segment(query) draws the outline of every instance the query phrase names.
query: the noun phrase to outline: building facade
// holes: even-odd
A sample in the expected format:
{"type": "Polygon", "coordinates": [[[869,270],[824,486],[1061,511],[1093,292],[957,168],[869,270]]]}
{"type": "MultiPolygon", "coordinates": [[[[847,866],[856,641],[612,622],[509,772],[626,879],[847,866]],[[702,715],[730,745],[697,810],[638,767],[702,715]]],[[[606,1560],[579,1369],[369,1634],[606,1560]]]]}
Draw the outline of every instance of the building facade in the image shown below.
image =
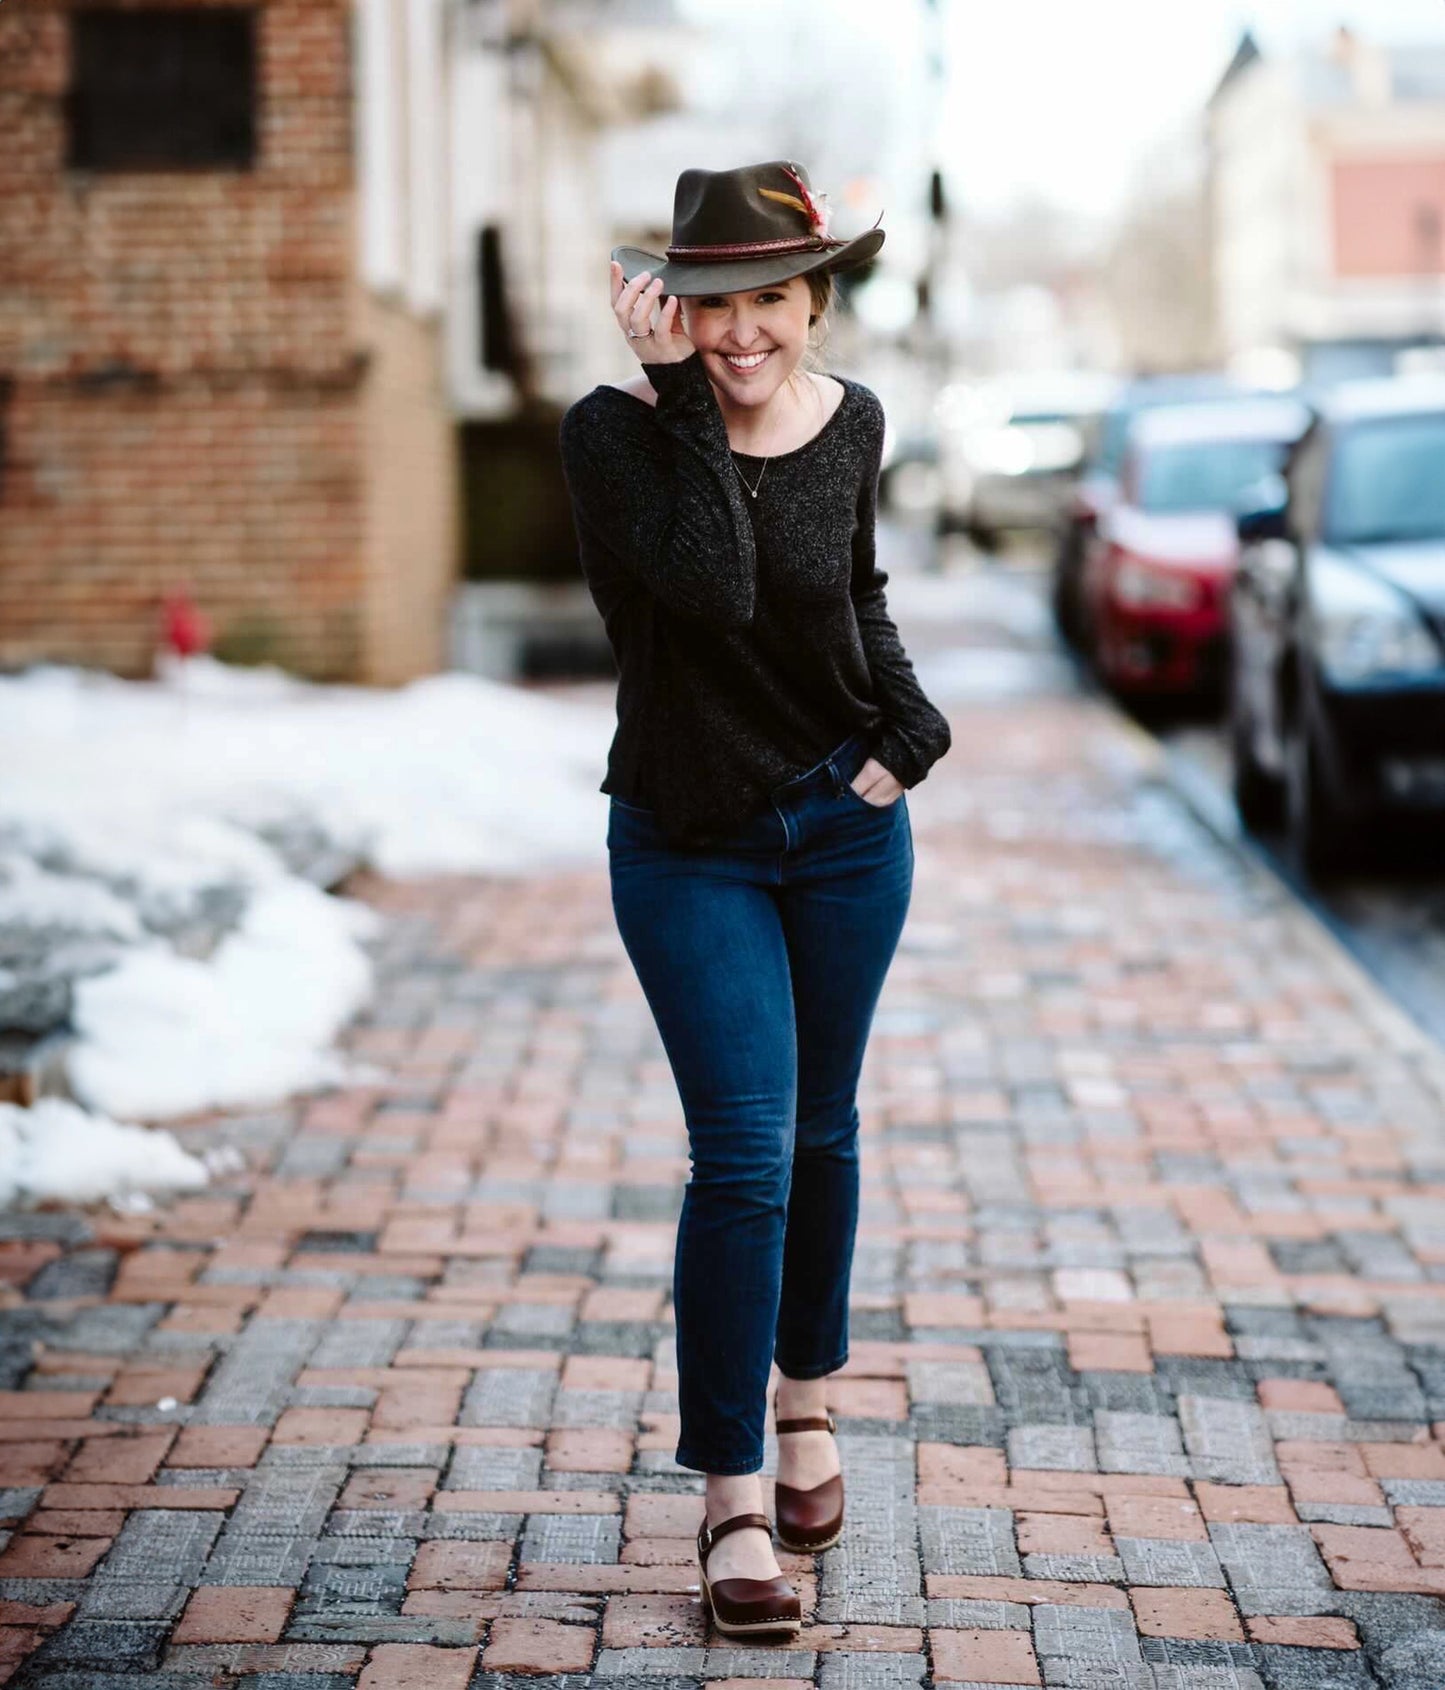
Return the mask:
{"type": "Polygon", "coordinates": [[[555,433],[562,413],[578,392],[616,374],[618,336],[607,292],[607,255],[620,236],[603,169],[610,136],[675,108],[683,96],[675,73],[690,39],[671,0],[460,0],[447,43],[450,84],[446,346],[448,390],[459,424],[463,487],[462,581],[454,601],[452,661],[507,678],[585,662],[596,614],[581,579],[555,433]]]}
{"type": "Polygon", "coordinates": [[[1226,354],[1244,360],[1291,354],[1308,380],[1389,371],[1400,352],[1445,338],[1445,47],[1387,48],[1342,29],[1322,49],[1271,58],[1246,36],[1209,106],[1210,196],[1219,324],[1226,354]]]}
{"type": "Polygon", "coordinates": [[[211,622],[218,656],[273,661],[314,677],[399,681],[437,667],[444,651],[446,606],[455,571],[455,451],[439,356],[440,291],[412,191],[444,162],[425,106],[442,92],[440,60],[424,56],[441,23],[434,0],[274,0],[247,6],[10,0],[0,18],[0,666],[62,660],[139,676],[151,670],[163,598],[184,592],[211,622]],[[399,258],[357,217],[358,168],[400,171],[399,258]],[[359,118],[359,96],[389,103],[394,147],[381,153],[359,118]]]}

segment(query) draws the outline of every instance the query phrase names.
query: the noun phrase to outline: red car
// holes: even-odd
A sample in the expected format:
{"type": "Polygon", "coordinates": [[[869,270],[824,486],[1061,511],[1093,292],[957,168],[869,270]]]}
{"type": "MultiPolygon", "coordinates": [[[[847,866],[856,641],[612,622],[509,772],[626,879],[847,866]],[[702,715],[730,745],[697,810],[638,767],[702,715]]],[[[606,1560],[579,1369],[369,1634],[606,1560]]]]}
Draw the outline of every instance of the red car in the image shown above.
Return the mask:
{"type": "Polygon", "coordinates": [[[1280,469],[1291,444],[1305,431],[1310,414],[1302,401],[1285,396],[1157,407],[1138,416],[1130,430],[1117,502],[1103,517],[1084,562],[1085,643],[1101,676],[1114,690],[1134,694],[1221,694],[1226,668],[1229,585],[1239,559],[1234,514],[1255,484],[1280,469]]]}

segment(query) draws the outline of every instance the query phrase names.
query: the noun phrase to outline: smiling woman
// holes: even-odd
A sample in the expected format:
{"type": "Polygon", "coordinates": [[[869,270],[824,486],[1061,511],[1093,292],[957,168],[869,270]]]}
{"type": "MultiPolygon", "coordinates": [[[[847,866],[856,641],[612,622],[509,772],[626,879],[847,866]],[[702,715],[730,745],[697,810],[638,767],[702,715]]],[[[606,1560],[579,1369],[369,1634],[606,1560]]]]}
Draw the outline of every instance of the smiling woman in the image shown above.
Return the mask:
{"type": "Polygon", "coordinates": [[[620,247],[610,265],[613,312],[643,371],[622,388],[603,383],[569,407],[559,434],[584,571],[618,660],[618,724],[602,789],[613,797],[607,837],[613,912],[671,1063],[687,1121],[692,1168],[679,1221],[674,1279],[680,1415],[676,1462],[705,1473],[706,1509],[697,1551],[704,1600],[724,1635],[797,1634],[802,1606],[776,1564],[759,1483],[770,1372],[778,1364],[777,1537],[795,1551],[826,1549],[843,1531],[843,1481],[824,1381],[848,1359],[848,1286],[859,1202],[857,1085],[872,1016],[910,902],[914,850],[905,794],[950,747],[949,724],[922,693],[887,610],[874,544],[884,417],[877,397],[863,383],[808,368],[836,269],[868,259],[884,238],[876,227],[848,242],[827,234],[826,202],[791,160],[724,171],[684,170],[676,186],[672,243],[665,257],[620,247]]]}
{"type": "Polygon", "coordinates": [[[719,400],[735,450],[759,457],[793,450],[819,427],[839,401],[836,391],[827,395],[820,411],[820,383],[806,381],[818,350],[809,330],[825,318],[834,290],[829,272],[814,272],[750,294],[708,295],[682,304],[686,334],[722,380],[719,400]],[[790,390],[796,406],[792,419],[767,416],[766,398],[790,390]]]}
{"type": "MultiPolygon", "coordinates": [[[[821,430],[843,400],[842,382],[817,371],[833,289],[831,273],[824,271],[790,279],[776,286],[730,295],[711,294],[681,301],[686,338],[704,355],[704,363],[716,385],[718,405],[726,420],[728,437],[735,455],[763,460],[763,474],[768,461],[797,449],[821,430]],[[785,403],[792,408],[787,414],[768,415],[764,391],[780,394],[771,410],[777,414],[785,403]],[[806,323],[796,322],[805,305],[806,323]]],[[[652,405],[657,392],[644,374],[619,387],[652,405]]]]}

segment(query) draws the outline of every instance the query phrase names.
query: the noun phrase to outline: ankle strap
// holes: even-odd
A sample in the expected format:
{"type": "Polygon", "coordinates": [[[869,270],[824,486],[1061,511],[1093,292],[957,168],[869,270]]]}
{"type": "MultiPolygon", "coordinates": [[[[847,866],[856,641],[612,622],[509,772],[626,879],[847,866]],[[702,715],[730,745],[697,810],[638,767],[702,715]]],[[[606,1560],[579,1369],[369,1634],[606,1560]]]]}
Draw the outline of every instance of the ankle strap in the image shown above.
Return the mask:
{"type": "Polygon", "coordinates": [[[728,1518],[710,1527],[705,1517],[699,1529],[698,1539],[701,1552],[705,1556],[717,1540],[731,1532],[748,1527],[758,1527],[768,1532],[771,1538],[773,1528],[772,1522],[767,1514],[759,1512],[746,1512],[728,1518]]]}
{"type": "Polygon", "coordinates": [[[832,1413],[828,1412],[823,1417],[791,1417],[775,1421],[775,1430],[780,1433],[809,1430],[825,1430],[832,1433],[836,1432],[836,1422],[832,1413]]]}

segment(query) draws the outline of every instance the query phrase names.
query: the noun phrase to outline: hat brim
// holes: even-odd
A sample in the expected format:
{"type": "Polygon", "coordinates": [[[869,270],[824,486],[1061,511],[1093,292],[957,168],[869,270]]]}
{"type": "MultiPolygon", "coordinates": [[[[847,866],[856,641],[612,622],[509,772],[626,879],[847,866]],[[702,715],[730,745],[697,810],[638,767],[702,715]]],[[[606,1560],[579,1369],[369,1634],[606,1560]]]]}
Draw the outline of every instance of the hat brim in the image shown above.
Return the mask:
{"type": "Polygon", "coordinates": [[[628,246],[613,247],[610,258],[622,264],[624,283],[633,280],[643,269],[662,279],[664,295],[695,296],[710,293],[744,291],[821,270],[842,270],[854,268],[872,258],[884,242],[885,230],[873,227],[844,245],[815,252],[798,252],[771,257],[711,263],[671,262],[663,255],[628,246]]]}

